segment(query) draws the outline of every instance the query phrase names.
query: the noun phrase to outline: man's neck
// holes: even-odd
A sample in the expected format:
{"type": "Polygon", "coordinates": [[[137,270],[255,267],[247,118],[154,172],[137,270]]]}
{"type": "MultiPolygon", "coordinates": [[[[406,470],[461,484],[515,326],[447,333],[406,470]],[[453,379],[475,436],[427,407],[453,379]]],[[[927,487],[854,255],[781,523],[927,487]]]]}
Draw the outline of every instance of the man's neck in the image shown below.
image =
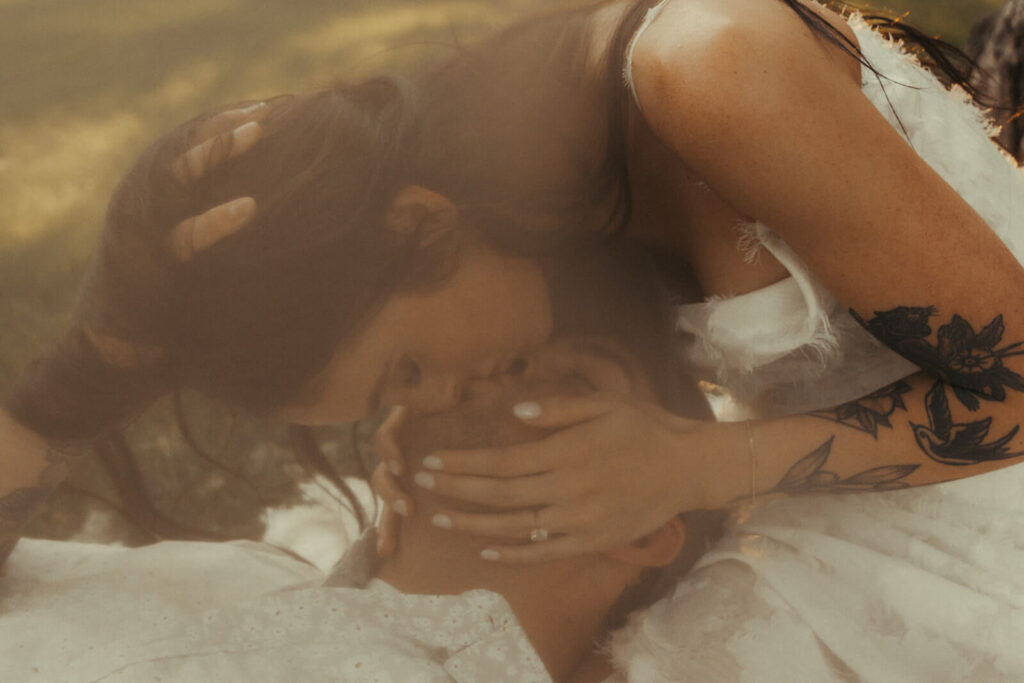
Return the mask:
{"type": "Polygon", "coordinates": [[[555,681],[565,681],[588,657],[603,634],[602,629],[608,610],[622,592],[629,577],[591,556],[533,565],[508,565],[482,560],[479,553],[484,546],[479,539],[460,535],[433,527],[426,521],[427,515],[420,514],[404,522],[398,551],[378,569],[377,576],[406,594],[456,594],[475,589],[491,590],[503,596],[512,609],[529,640],[555,681]]]}

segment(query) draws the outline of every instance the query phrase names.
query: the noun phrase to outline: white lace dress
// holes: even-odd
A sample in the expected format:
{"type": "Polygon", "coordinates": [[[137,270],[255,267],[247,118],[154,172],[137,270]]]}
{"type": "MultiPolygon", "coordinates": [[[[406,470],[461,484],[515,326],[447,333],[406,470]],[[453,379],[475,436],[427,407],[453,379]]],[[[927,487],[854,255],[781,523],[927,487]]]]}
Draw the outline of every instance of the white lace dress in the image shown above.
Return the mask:
{"type": "MultiPolygon", "coordinates": [[[[613,640],[612,651],[631,681],[757,681],[1024,681],[1024,464],[993,473],[952,483],[895,492],[772,500],[745,511],[672,596],[637,618],[613,640]]],[[[682,307],[678,325],[697,339],[687,350],[692,361],[730,390],[746,415],[767,416],[796,413],[853,400],[916,371],[914,366],[874,341],[827,292],[794,253],[764,225],[747,225],[747,247],[767,249],[789,269],[791,278],[749,294],[682,307]]],[[[874,32],[856,16],[849,19],[868,60],[889,82],[863,69],[863,92],[940,175],[975,208],[1023,263],[1024,259],[1024,174],[989,142],[990,127],[964,93],[950,93],[899,48],[874,32]]]]}

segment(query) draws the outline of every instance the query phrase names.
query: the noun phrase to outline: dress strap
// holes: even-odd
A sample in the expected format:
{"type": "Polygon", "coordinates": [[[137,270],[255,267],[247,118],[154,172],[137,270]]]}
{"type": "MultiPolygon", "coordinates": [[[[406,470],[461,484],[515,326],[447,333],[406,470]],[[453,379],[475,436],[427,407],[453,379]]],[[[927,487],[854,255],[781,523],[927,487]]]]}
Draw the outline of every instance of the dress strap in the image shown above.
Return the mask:
{"type": "Polygon", "coordinates": [[[639,38],[650,25],[658,16],[669,0],[662,0],[648,10],[641,25],[634,34],[628,45],[626,52],[626,56],[623,67],[623,78],[638,108],[642,110],[636,91],[632,73],[633,59],[634,51],[639,38]]]}

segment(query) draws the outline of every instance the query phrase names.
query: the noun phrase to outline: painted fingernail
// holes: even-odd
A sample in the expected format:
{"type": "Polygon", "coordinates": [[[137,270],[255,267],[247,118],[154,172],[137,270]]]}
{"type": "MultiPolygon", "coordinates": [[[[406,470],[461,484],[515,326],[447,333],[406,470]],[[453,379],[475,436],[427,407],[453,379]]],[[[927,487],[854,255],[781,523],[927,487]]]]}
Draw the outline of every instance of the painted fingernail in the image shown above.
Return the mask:
{"type": "Polygon", "coordinates": [[[262,135],[262,130],[260,124],[254,121],[250,121],[234,129],[232,134],[235,144],[243,145],[246,143],[252,142],[257,138],[262,135]]]}
{"type": "Polygon", "coordinates": [[[483,549],[480,554],[481,559],[489,561],[496,561],[500,559],[500,555],[497,550],[489,549],[483,549]]]}
{"type": "Polygon", "coordinates": [[[227,205],[228,214],[232,220],[239,220],[247,218],[256,212],[256,204],[254,199],[250,197],[242,197],[231,201],[227,205]]]}
{"type": "Polygon", "coordinates": [[[443,470],[443,462],[440,457],[434,456],[428,456],[423,459],[423,466],[428,469],[435,470],[443,470]]]}
{"type": "Polygon", "coordinates": [[[414,483],[419,486],[426,489],[433,489],[435,486],[435,480],[433,476],[428,473],[422,472],[418,472],[414,477],[414,483]]]}
{"type": "Polygon", "coordinates": [[[452,522],[451,518],[446,515],[442,514],[435,514],[432,518],[431,522],[434,526],[445,529],[450,529],[452,526],[452,522]]]}
{"type": "Polygon", "coordinates": [[[260,101],[238,110],[241,113],[248,113],[254,111],[263,107],[266,105],[266,102],[260,101]]]}
{"type": "Polygon", "coordinates": [[[403,473],[403,469],[402,464],[397,461],[392,460],[388,462],[388,468],[391,473],[395,476],[401,476],[403,473]]]}
{"type": "Polygon", "coordinates": [[[516,404],[513,408],[513,412],[516,417],[523,420],[530,420],[539,418],[541,415],[541,407],[537,402],[531,401],[525,401],[516,404]]]}
{"type": "Polygon", "coordinates": [[[402,516],[408,516],[408,506],[405,500],[400,499],[393,502],[392,508],[396,513],[402,516]]]}

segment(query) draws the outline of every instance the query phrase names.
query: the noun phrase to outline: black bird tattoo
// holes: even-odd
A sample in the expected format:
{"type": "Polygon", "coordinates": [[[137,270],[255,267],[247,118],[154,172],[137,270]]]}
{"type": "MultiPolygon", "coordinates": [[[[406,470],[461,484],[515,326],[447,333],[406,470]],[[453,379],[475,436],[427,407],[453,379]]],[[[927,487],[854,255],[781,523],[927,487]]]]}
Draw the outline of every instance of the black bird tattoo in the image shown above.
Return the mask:
{"type": "Polygon", "coordinates": [[[995,441],[984,443],[990,431],[991,418],[967,423],[954,423],[943,383],[938,381],[926,395],[925,402],[929,422],[928,426],[911,423],[915,438],[919,446],[930,458],[946,465],[963,466],[1011,458],[1024,454],[1020,452],[1009,452],[1008,445],[1020,429],[1015,425],[1010,432],[995,441]]]}

